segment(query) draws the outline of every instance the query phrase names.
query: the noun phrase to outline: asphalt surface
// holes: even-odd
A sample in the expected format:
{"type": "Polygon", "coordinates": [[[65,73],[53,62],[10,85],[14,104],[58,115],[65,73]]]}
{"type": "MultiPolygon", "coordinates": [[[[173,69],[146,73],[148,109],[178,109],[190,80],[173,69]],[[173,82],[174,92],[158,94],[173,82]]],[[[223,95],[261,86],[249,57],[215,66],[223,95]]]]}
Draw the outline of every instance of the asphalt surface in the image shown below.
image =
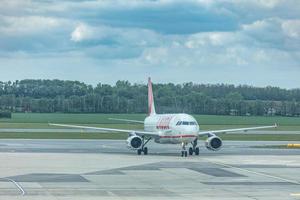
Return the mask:
{"type": "MultiPolygon", "coordinates": [[[[68,139],[64,140],[56,139],[0,139],[0,152],[25,152],[29,153],[33,152],[38,153],[79,153],[96,154],[100,153],[115,154],[121,154],[134,155],[137,153],[127,148],[125,140],[84,140],[68,139]]],[[[223,141],[223,146],[221,150],[215,152],[207,150],[204,145],[204,141],[199,140],[198,144],[200,148],[200,155],[207,156],[234,155],[259,155],[263,154],[266,155],[300,155],[300,149],[257,148],[252,147],[262,146],[285,145],[289,143],[295,143],[295,141],[223,141]]],[[[147,146],[151,155],[166,156],[178,156],[181,150],[181,144],[158,144],[150,141],[147,146]]]]}
{"type": "Polygon", "coordinates": [[[47,199],[51,200],[74,199],[176,199],[234,199],[238,200],[251,199],[275,199],[279,200],[290,199],[300,199],[300,149],[252,148],[254,146],[287,144],[289,142],[260,142],[224,141],[224,148],[216,152],[208,151],[200,141],[200,156],[180,157],[180,145],[166,145],[156,144],[152,142],[148,145],[150,154],[138,156],[135,152],[126,148],[125,141],[115,140],[26,140],[2,139],[0,143],[0,199],[47,199]]]}

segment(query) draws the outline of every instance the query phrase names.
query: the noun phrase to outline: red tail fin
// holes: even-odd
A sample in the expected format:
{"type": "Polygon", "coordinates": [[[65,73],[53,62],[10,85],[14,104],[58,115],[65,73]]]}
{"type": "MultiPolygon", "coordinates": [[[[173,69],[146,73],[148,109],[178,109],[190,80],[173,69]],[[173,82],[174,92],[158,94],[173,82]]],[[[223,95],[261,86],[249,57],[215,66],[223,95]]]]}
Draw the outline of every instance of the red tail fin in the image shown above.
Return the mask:
{"type": "Polygon", "coordinates": [[[154,101],[153,95],[152,86],[151,78],[149,76],[148,81],[148,114],[151,115],[156,114],[155,110],[154,101]]]}

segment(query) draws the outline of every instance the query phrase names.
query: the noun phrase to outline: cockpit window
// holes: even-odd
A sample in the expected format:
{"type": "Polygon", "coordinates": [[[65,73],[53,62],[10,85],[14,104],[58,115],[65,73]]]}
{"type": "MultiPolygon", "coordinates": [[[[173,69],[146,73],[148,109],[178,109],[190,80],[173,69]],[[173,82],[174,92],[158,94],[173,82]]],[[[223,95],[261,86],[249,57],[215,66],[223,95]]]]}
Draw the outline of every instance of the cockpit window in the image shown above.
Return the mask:
{"type": "Polygon", "coordinates": [[[182,123],[182,121],[178,121],[176,125],[181,125],[182,123]]]}
{"type": "Polygon", "coordinates": [[[184,122],[183,120],[182,125],[189,125],[189,122],[185,121],[184,122]]]}
{"type": "Polygon", "coordinates": [[[179,121],[175,124],[178,125],[197,125],[197,122],[195,121],[187,122],[189,121],[179,121]]]}

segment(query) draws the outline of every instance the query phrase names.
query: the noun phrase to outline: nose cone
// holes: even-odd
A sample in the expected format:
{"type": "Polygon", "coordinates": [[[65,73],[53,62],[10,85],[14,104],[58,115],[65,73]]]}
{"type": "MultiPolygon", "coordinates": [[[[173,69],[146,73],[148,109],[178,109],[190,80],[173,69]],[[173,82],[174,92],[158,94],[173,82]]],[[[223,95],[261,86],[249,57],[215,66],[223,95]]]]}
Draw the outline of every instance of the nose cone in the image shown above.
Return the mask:
{"type": "Polygon", "coordinates": [[[197,125],[193,127],[193,131],[198,133],[199,131],[199,125],[197,125]]]}

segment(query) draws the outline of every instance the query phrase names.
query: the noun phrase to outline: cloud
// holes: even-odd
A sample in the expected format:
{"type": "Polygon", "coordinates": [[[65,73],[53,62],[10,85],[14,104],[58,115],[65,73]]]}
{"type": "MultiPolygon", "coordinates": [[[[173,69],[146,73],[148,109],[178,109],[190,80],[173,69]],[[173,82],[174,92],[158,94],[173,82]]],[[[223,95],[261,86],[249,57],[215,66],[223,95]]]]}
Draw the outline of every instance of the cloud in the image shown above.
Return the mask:
{"type": "Polygon", "coordinates": [[[74,29],[70,35],[70,40],[75,43],[75,47],[81,48],[84,53],[88,56],[93,57],[99,59],[116,59],[120,58],[125,59],[139,57],[142,53],[145,48],[164,44],[171,41],[164,36],[151,30],[130,28],[117,28],[106,26],[93,26],[81,23],[79,23],[74,29]]]}
{"type": "Polygon", "coordinates": [[[1,34],[10,35],[25,35],[37,33],[41,32],[45,32],[63,25],[65,21],[66,20],[58,19],[53,17],[33,16],[24,16],[20,17],[10,16],[1,16],[0,21],[0,32],[1,34]]]}
{"type": "Polygon", "coordinates": [[[300,38],[300,20],[286,20],[282,22],[281,27],[283,31],[287,36],[291,38],[298,39],[300,38]]]}
{"type": "Polygon", "coordinates": [[[81,42],[79,41],[90,39],[94,37],[95,31],[91,28],[87,26],[84,24],[79,24],[71,34],[71,40],[77,42],[81,42]]]}
{"type": "Polygon", "coordinates": [[[230,31],[239,29],[239,25],[259,20],[276,16],[283,19],[290,18],[298,18],[300,6],[297,0],[291,0],[287,1],[279,0],[255,0],[251,1],[245,0],[238,1],[232,0],[221,0],[217,1],[203,0],[189,0],[185,1],[175,0],[134,0],[130,1],[122,0],[111,1],[105,0],[99,1],[60,1],[60,3],[44,6],[55,14],[78,20],[83,20],[89,24],[96,25],[104,25],[118,27],[124,27],[148,29],[159,32],[170,34],[191,34],[206,31],[230,31]]]}
{"type": "MultiPolygon", "coordinates": [[[[122,78],[127,78],[131,80],[143,80],[144,76],[153,75],[167,81],[175,80],[179,81],[192,80],[198,82],[222,82],[264,84],[270,83],[291,87],[300,81],[295,75],[299,72],[300,54],[300,5],[297,0],[255,0],[251,1],[245,0],[188,0],[184,1],[178,0],[81,0],[75,1],[63,0],[59,1],[55,0],[42,1],[30,0],[2,0],[0,10],[0,66],[8,66],[15,70],[14,65],[30,69],[27,73],[26,78],[35,72],[50,74],[53,78],[58,71],[71,72],[68,78],[72,77],[95,82],[100,78],[107,81],[122,78]],[[82,72],[79,68],[83,66],[93,73],[90,79],[87,75],[81,78],[82,72]],[[54,72],[50,72],[51,66],[56,66],[54,72]],[[282,77],[283,73],[287,78],[282,77]]],[[[15,72],[8,73],[11,78],[15,72]]],[[[59,77],[64,77],[61,72],[59,77]]]]}
{"type": "Polygon", "coordinates": [[[37,52],[39,53],[55,51],[59,52],[64,50],[68,50],[73,49],[68,42],[68,35],[74,25],[71,21],[66,19],[60,18],[53,16],[28,16],[0,16],[0,56],[9,52],[37,52]]]}
{"type": "Polygon", "coordinates": [[[276,18],[270,18],[266,19],[255,21],[250,24],[246,24],[242,26],[242,32],[249,36],[254,38],[256,45],[263,46],[267,48],[275,48],[284,49],[288,51],[292,51],[295,50],[300,51],[300,46],[297,44],[300,44],[300,28],[298,28],[300,24],[300,20],[287,20],[276,18]]]}

